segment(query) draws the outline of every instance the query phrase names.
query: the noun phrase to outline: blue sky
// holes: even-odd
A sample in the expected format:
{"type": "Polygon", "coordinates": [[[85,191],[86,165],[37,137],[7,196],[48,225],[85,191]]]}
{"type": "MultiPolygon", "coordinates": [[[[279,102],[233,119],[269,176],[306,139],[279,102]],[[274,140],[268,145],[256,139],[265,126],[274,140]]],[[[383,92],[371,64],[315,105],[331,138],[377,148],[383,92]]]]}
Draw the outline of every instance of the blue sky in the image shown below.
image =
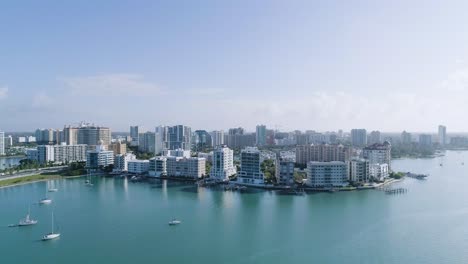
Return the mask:
{"type": "Polygon", "coordinates": [[[84,120],[108,126],[115,131],[127,131],[130,124],[140,124],[151,129],[157,125],[187,124],[196,129],[223,129],[239,126],[252,130],[261,123],[284,130],[303,129],[332,130],[362,127],[387,131],[435,131],[439,122],[447,125],[449,131],[468,131],[468,123],[464,122],[468,95],[468,22],[467,1],[248,1],[3,1],[0,5],[0,112],[0,131],[32,130],[38,127],[61,127],[84,120]]]}

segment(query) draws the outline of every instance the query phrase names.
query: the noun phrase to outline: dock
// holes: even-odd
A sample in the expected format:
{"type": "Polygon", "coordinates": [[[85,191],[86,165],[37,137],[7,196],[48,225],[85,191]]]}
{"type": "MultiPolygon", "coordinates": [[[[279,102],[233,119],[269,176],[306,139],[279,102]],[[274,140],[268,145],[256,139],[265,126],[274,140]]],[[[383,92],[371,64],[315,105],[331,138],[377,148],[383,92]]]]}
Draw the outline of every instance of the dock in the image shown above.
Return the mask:
{"type": "Polygon", "coordinates": [[[385,188],[387,189],[383,189],[386,194],[403,194],[408,192],[409,191],[405,188],[396,188],[392,189],[390,188],[385,188]]]}

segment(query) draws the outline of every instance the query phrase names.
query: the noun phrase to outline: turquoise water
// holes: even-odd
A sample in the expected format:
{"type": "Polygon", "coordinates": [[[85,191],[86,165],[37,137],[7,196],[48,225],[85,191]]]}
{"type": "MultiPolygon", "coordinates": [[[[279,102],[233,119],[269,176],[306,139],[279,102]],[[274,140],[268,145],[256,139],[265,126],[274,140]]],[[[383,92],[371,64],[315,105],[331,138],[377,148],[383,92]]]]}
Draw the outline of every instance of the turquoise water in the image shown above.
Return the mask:
{"type": "Polygon", "coordinates": [[[17,222],[26,212],[29,203],[37,201],[45,195],[45,182],[0,189],[0,241],[1,263],[244,263],[443,263],[468,263],[468,198],[468,152],[448,152],[445,157],[432,159],[406,159],[394,161],[393,166],[396,170],[430,173],[427,181],[408,179],[395,185],[409,189],[406,194],[392,196],[376,190],[352,192],[310,194],[305,196],[287,196],[268,191],[261,191],[244,194],[211,190],[173,182],[156,184],[127,182],[126,180],[105,178],[97,180],[92,188],[86,187],[83,179],[55,181],[60,192],[50,194],[54,201],[50,206],[32,205],[31,210],[32,216],[40,221],[36,226],[20,228],[6,228],[8,224],[17,222]],[[51,210],[55,211],[57,225],[62,235],[57,241],[42,242],[37,239],[50,230],[51,210]],[[167,224],[175,216],[184,222],[180,225],[171,227],[167,224]]]}

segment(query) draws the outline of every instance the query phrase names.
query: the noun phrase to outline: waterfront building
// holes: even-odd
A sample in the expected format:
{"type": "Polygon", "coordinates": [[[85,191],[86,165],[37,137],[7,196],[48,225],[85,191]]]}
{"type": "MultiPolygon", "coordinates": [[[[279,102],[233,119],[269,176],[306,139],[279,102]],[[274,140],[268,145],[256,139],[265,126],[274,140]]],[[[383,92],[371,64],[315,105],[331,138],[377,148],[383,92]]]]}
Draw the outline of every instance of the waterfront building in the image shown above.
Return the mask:
{"type": "Polygon", "coordinates": [[[378,144],[382,143],[382,139],[380,131],[371,131],[369,135],[367,144],[371,145],[374,144],[378,144]]]}
{"type": "Polygon", "coordinates": [[[440,125],[439,124],[438,131],[438,135],[439,143],[441,146],[445,146],[446,145],[448,141],[447,142],[446,130],[446,126],[440,125]]]}
{"type": "Polygon", "coordinates": [[[267,130],[265,125],[257,125],[256,128],[256,132],[255,137],[256,135],[256,141],[255,141],[257,146],[265,146],[266,144],[267,130]]]}
{"type": "Polygon", "coordinates": [[[126,154],[119,154],[115,155],[114,160],[114,166],[113,171],[116,172],[123,172],[128,171],[128,162],[136,159],[136,157],[134,154],[128,153],[124,153],[126,154]]]}
{"type": "Polygon", "coordinates": [[[212,151],[208,153],[204,152],[198,152],[197,156],[200,158],[205,158],[206,161],[212,163],[213,161],[213,151],[212,151]]]}
{"type": "Polygon", "coordinates": [[[401,143],[404,144],[408,144],[412,143],[412,134],[405,131],[404,130],[401,134],[401,143]]]}
{"type": "Polygon", "coordinates": [[[187,126],[181,125],[175,125],[177,126],[168,127],[168,134],[167,132],[168,138],[168,142],[167,143],[168,149],[174,150],[175,149],[179,149],[190,150],[191,148],[191,128],[187,126]]]}
{"type": "Polygon", "coordinates": [[[156,134],[157,133],[148,131],[139,135],[138,151],[142,152],[151,153],[155,153],[156,141],[156,134]]]}
{"type": "Polygon", "coordinates": [[[106,146],[111,143],[111,132],[110,128],[97,126],[90,124],[83,123],[76,129],[77,133],[77,144],[84,144],[88,145],[93,146],[99,145],[100,141],[106,146]]]}
{"type": "Polygon", "coordinates": [[[225,146],[219,146],[214,149],[213,154],[213,160],[211,169],[210,173],[210,177],[222,181],[229,180],[229,176],[230,177],[236,174],[236,167],[234,166],[233,159],[234,151],[229,148],[225,146]]]}
{"type": "Polygon", "coordinates": [[[356,147],[363,147],[367,145],[367,134],[366,129],[352,129],[351,132],[351,144],[356,147]]]}
{"type": "Polygon", "coordinates": [[[163,156],[160,156],[153,159],[150,159],[149,171],[149,175],[153,177],[160,177],[167,176],[167,158],[163,156]]]}
{"type": "Polygon", "coordinates": [[[382,144],[374,144],[363,149],[362,154],[363,158],[368,160],[372,164],[388,164],[389,169],[391,166],[391,144],[387,141],[386,141],[382,144]]]}
{"type": "Polygon", "coordinates": [[[137,159],[128,161],[128,171],[129,173],[138,174],[142,174],[150,172],[149,171],[150,160],[135,160],[137,159]]]}
{"type": "Polygon", "coordinates": [[[351,156],[351,149],[340,144],[340,145],[319,144],[317,145],[298,145],[296,148],[296,161],[298,164],[305,165],[311,161],[319,161],[323,162],[336,161],[340,161],[344,162],[348,160],[351,156]]]}
{"type": "Polygon", "coordinates": [[[282,185],[290,186],[294,184],[294,160],[284,159],[280,157],[279,158],[279,154],[275,165],[276,167],[276,180],[277,184],[282,185]]]}
{"type": "Polygon", "coordinates": [[[362,183],[369,182],[371,176],[370,175],[370,164],[368,160],[364,159],[353,159],[349,161],[349,179],[351,182],[362,183]]]}
{"type": "MultiPolygon", "coordinates": [[[[86,167],[91,170],[98,170],[98,169],[106,167],[114,163],[113,151],[111,151],[105,150],[104,145],[100,144],[101,145],[97,145],[95,150],[87,151],[86,167]]],[[[102,141],[99,143],[103,143],[102,141]]]]}
{"type": "Polygon", "coordinates": [[[241,162],[240,171],[238,174],[238,182],[244,184],[256,184],[256,185],[264,183],[264,176],[261,170],[261,166],[260,151],[255,147],[247,147],[241,151],[241,162]]]}
{"type": "Polygon", "coordinates": [[[432,146],[432,136],[428,134],[420,134],[419,137],[419,143],[421,146],[430,147],[432,146]]]}
{"type": "Polygon", "coordinates": [[[5,155],[5,133],[2,131],[0,131],[0,155],[5,155]]]}
{"type": "Polygon", "coordinates": [[[192,178],[196,179],[201,178],[206,175],[206,161],[204,158],[192,157],[188,158],[182,157],[166,157],[166,166],[167,176],[178,177],[183,177],[192,178]]]}
{"type": "Polygon", "coordinates": [[[130,126],[130,133],[131,143],[130,141],[131,146],[138,146],[140,142],[140,131],[141,131],[139,126],[130,126]]]}
{"type": "Polygon", "coordinates": [[[212,138],[210,134],[205,130],[196,130],[194,134],[195,138],[194,143],[195,145],[195,149],[198,151],[208,148],[212,147],[212,138]]]}
{"type": "Polygon", "coordinates": [[[220,145],[224,145],[224,131],[222,130],[218,131],[213,131],[211,132],[212,142],[213,147],[220,146],[220,145]]]}
{"type": "Polygon", "coordinates": [[[306,185],[312,187],[342,187],[348,185],[348,164],[344,162],[340,161],[320,162],[312,161],[307,164],[307,176],[306,185]]]}
{"type": "Polygon", "coordinates": [[[378,164],[371,164],[369,165],[369,169],[370,177],[375,180],[380,181],[384,181],[384,179],[389,177],[389,168],[388,164],[380,164],[376,163],[378,164]]]}
{"type": "Polygon", "coordinates": [[[109,150],[113,151],[114,155],[116,155],[125,154],[127,151],[127,145],[119,140],[115,142],[110,144],[108,148],[108,150],[109,150]]]}

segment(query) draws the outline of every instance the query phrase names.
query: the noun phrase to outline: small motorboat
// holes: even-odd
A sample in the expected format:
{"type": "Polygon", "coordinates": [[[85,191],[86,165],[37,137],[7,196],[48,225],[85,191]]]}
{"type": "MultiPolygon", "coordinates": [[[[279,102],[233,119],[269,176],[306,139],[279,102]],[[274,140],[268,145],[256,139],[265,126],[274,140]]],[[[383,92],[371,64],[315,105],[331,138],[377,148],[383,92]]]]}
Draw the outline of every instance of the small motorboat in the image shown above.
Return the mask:
{"type": "Polygon", "coordinates": [[[18,226],[28,226],[37,224],[38,221],[30,218],[30,210],[28,210],[28,213],[25,218],[20,220],[18,226]]]}
{"type": "Polygon", "coordinates": [[[177,225],[181,224],[181,221],[177,220],[178,219],[173,219],[173,220],[169,222],[169,225],[173,226],[171,225],[177,225]]]}
{"type": "Polygon", "coordinates": [[[58,189],[56,188],[52,188],[48,189],[48,192],[58,192],[58,189]]]}
{"type": "Polygon", "coordinates": [[[48,198],[44,198],[40,200],[39,203],[40,204],[51,204],[52,202],[52,200],[48,198]]]}

